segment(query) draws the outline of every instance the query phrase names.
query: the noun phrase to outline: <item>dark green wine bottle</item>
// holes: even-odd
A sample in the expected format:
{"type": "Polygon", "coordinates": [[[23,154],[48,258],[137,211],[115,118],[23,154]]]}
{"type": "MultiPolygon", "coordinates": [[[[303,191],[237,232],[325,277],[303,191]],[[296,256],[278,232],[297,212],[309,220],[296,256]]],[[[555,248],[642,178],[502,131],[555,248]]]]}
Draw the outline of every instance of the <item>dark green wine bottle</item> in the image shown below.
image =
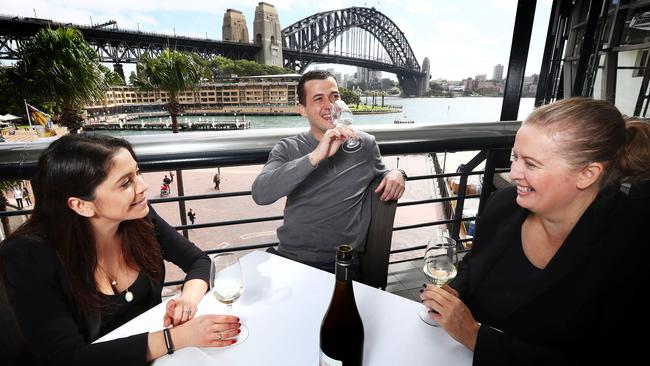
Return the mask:
{"type": "Polygon", "coordinates": [[[334,291],[327,311],[322,322],[320,332],[320,366],[362,366],[364,335],[363,324],[356,305],[350,268],[352,264],[352,248],[348,245],[342,245],[337,248],[335,274],[336,280],[334,291]]]}

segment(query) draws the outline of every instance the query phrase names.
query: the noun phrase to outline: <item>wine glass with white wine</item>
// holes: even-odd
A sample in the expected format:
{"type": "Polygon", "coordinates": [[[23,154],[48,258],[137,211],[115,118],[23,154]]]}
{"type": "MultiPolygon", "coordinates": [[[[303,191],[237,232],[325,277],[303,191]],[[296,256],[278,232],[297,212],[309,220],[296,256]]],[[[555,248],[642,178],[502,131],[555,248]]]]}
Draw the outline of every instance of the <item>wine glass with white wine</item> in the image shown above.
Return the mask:
{"type": "MultiPolygon", "coordinates": [[[[339,99],[334,102],[330,113],[332,117],[334,123],[338,126],[340,125],[351,126],[353,121],[353,115],[350,109],[347,105],[342,99],[339,99]]],[[[360,150],[362,146],[362,141],[357,137],[347,139],[343,144],[342,147],[345,152],[351,153],[356,152],[360,150]]]]}
{"type": "MultiPolygon", "coordinates": [[[[425,253],[424,259],[423,272],[432,282],[436,287],[442,287],[456,276],[457,272],[457,263],[456,242],[454,239],[444,236],[439,236],[428,243],[425,253]]],[[[439,326],[429,315],[429,310],[427,307],[419,312],[420,318],[426,323],[433,326],[439,326]]]]}
{"type": "MultiPolygon", "coordinates": [[[[211,290],[216,299],[227,306],[229,315],[233,315],[232,304],[240,297],[243,292],[243,277],[240,263],[236,255],[230,253],[216,254],[212,259],[210,283],[211,290]]],[[[236,344],[243,342],[248,336],[248,328],[242,324],[240,328],[241,331],[237,338],[236,344]]]]}

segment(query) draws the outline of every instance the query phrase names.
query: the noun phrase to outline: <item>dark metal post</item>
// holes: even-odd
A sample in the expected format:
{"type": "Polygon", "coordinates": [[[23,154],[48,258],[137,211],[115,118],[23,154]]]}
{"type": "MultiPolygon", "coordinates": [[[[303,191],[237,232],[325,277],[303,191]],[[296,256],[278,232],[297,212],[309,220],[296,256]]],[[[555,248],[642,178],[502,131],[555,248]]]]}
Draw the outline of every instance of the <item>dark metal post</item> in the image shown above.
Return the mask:
{"type": "Polygon", "coordinates": [[[460,178],[457,196],[457,202],[454,214],[454,220],[451,231],[451,237],[457,240],[459,239],[460,231],[460,225],[462,225],[462,215],[464,207],[464,203],[466,194],[468,174],[476,168],[487,156],[487,150],[482,150],[460,169],[462,174],[460,178]]]}
{"type": "MultiPolygon", "coordinates": [[[[520,101],[532,30],[536,6],[536,0],[519,0],[518,3],[512,41],[505,87],[500,120],[503,121],[512,121],[517,120],[520,101]]],[[[505,150],[503,153],[494,156],[496,167],[505,167],[509,166],[510,152],[505,150]]]]}
{"type": "Polygon", "coordinates": [[[613,49],[619,46],[622,33],[627,16],[628,8],[622,8],[620,3],[616,5],[613,17],[613,23],[607,42],[607,47],[605,51],[605,58],[602,77],[603,83],[601,91],[601,94],[605,99],[613,104],[615,103],[616,88],[618,57],[618,52],[613,49]]]}
{"type": "Polygon", "coordinates": [[[500,121],[511,121],[517,119],[522,87],[529,48],[532,29],[536,5],[536,0],[519,0],[518,3],[512,41],[502,107],[500,121]]]}
{"type": "Polygon", "coordinates": [[[549,96],[549,86],[552,90],[552,84],[549,82],[553,80],[549,75],[551,67],[551,57],[553,56],[554,42],[557,36],[559,15],[557,14],[558,10],[558,1],[554,1],[551,9],[544,51],[540,71],[536,93],[535,104],[534,102],[535,108],[546,103],[548,94],[549,96]]]}
{"type": "MultiPolygon", "coordinates": [[[[178,196],[180,197],[184,196],[184,190],[182,170],[176,170],[178,196]]],[[[181,200],[178,202],[179,206],[179,213],[180,217],[181,225],[187,225],[185,200],[181,200]]],[[[182,230],[184,237],[189,239],[189,234],[187,228],[182,230]]]]}
{"type": "Polygon", "coordinates": [[[477,212],[477,216],[480,216],[485,206],[485,204],[490,195],[493,191],[493,183],[496,165],[495,162],[495,154],[494,150],[489,150],[487,154],[486,161],[483,178],[481,191],[480,195],[478,211],[477,212]]]}
{"type": "Polygon", "coordinates": [[[582,44],[580,48],[579,60],[576,68],[572,91],[572,96],[586,96],[582,94],[584,90],[587,70],[590,58],[596,56],[598,50],[595,49],[594,44],[598,42],[595,38],[599,17],[602,10],[603,0],[591,0],[585,31],[582,44]]]}

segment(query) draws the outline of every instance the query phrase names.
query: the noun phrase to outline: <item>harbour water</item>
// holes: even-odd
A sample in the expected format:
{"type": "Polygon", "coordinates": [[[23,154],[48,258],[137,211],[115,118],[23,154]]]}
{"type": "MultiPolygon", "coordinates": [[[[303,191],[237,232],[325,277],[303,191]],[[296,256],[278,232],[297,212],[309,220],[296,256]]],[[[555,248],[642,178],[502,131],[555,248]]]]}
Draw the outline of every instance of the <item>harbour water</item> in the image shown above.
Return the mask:
{"type": "MultiPolygon", "coordinates": [[[[354,116],[354,125],[393,124],[395,119],[403,115],[416,123],[447,123],[470,122],[486,122],[499,121],[502,103],[502,98],[492,97],[425,98],[413,98],[385,97],[384,103],[388,105],[402,106],[402,113],[373,114],[362,114],[354,116]]],[[[307,127],[307,122],[302,116],[246,116],[240,115],[230,117],[224,116],[214,117],[220,120],[225,119],[245,118],[250,124],[250,128],[255,129],[290,127],[307,127]]],[[[518,120],[523,120],[534,108],[534,98],[521,98],[518,120]]],[[[171,133],[169,131],[102,131],[101,133],[119,136],[142,134],[171,133]]],[[[211,121],[213,117],[207,116],[178,116],[178,122],[195,122],[201,120],[211,121]]],[[[152,122],[165,121],[170,117],[143,119],[152,122]]],[[[381,98],[377,98],[377,103],[381,104],[381,98]]],[[[143,120],[137,120],[132,122],[138,123],[143,120]]],[[[362,104],[366,98],[362,97],[362,104]]],[[[367,103],[371,103],[370,96],[367,103]]],[[[202,133],[200,132],[186,132],[190,133],[202,133]]]]}

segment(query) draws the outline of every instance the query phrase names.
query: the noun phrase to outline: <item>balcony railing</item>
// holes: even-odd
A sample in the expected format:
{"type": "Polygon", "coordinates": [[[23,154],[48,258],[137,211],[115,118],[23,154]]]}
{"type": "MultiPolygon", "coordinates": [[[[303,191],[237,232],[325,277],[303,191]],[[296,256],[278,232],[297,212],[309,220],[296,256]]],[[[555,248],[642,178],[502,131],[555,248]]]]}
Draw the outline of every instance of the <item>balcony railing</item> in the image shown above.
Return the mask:
{"type": "MultiPolygon", "coordinates": [[[[435,180],[442,191],[441,197],[407,202],[398,202],[398,209],[402,207],[435,203],[442,203],[450,214],[443,220],[427,220],[415,224],[393,227],[395,232],[439,225],[448,225],[450,234],[462,243],[472,239],[460,238],[460,228],[463,221],[473,220],[477,217],[463,217],[463,209],[466,199],[479,199],[479,214],[491,190],[494,175],[506,170],[495,168],[495,151],[512,148],[515,134],[521,123],[514,122],[503,122],[384,126],[362,126],[363,130],[375,136],[383,156],[423,154],[469,151],[478,152],[457,172],[410,176],[407,183],[422,180],[435,180]],[[483,181],[481,194],[465,194],[469,175],[482,175],[483,181]],[[459,177],[458,195],[449,195],[443,180],[450,177],[459,177]],[[477,167],[484,162],[484,170],[476,171],[477,167]],[[450,210],[450,202],[456,203],[454,209],[450,210]]],[[[282,220],[282,216],[254,217],[187,225],[184,218],[185,202],[190,201],[243,196],[250,196],[250,190],[185,196],[181,171],[191,169],[259,164],[265,163],[273,146],[282,138],[302,132],[306,128],[283,128],[235,131],[128,136],[128,140],[133,144],[141,170],[145,172],[177,170],[178,197],[150,199],[151,204],[178,202],[182,225],[174,227],[188,237],[188,229],[194,230],[282,220]]],[[[49,141],[25,143],[0,143],[0,180],[30,179],[34,173],[38,157],[49,141]]],[[[229,248],[205,250],[209,253],[249,250],[274,246],[277,242],[248,244],[229,248]]],[[[427,243],[422,243],[414,246],[392,250],[391,254],[422,250],[427,243]]],[[[0,211],[0,217],[30,214],[31,210],[0,211]]],[[[177,280],[165,284],[178,284],[177,280]]]]}

